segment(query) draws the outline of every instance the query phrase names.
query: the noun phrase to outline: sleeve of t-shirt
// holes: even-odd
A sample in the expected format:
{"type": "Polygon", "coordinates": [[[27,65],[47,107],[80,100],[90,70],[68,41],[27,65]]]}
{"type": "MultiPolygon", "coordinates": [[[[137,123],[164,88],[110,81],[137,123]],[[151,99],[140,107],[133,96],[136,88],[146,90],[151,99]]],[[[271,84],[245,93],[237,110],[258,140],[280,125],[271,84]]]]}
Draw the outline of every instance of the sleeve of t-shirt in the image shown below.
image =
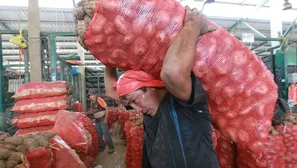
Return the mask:
{"type": "Polygon", "coordinates": [[[194,73],[191,74],[192,86],[191,95],[189,100],[187,101],[182,100],[177,98],[176,99],[181,105],[187,107],[187,106],[191,106],[197,104],[207,104],[207,96],[204,89],[203,88],[199,80],[195,77],[194,73]]]}

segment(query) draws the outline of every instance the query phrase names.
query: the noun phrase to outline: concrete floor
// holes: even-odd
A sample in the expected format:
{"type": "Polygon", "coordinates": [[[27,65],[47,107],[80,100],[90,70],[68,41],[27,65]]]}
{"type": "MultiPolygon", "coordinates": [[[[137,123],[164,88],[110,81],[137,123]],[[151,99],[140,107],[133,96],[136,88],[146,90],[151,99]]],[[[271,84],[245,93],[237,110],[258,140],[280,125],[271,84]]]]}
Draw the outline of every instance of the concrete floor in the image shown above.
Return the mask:
{"type": "Polygon", "coordinates": [[[105,151],[98,154],[94,163],[94,165],[101,165],[102,167],[103,168],[125,168],[125,154],[126,150],[125,141],[122,140],[117,137],[113,137],[113,140],[115,148],[115,152],[111,154],[108,153],[108,147],[106,147],[105,151]]]}

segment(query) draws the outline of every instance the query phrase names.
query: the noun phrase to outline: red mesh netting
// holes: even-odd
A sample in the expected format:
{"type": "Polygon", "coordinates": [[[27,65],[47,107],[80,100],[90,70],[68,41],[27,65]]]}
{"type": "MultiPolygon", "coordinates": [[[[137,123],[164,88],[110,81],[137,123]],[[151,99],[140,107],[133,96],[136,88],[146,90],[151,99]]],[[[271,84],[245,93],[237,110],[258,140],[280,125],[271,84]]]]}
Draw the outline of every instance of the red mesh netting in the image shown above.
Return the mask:
{"type": "MultiPolygon", "coordinates": [[[[259,155],[264,147],[264,142],[268,136],[269,130],[277,96],[277,88],[272,75],[259,58],[242,43],[230,35],[227,31],[220,27],[215,31],[201,36],[198,45],[196,52],[196,58],[193,71],[201,82],[209,97],[209,102],[212,112],[213,120],[225,136],[230,139],[243,148],[251,150],[259,155]]],[[[172,40],[182,28],[185,10],[176,0],[99,0],[92,20],[89,24],[88,30],[85,35],[85,43],[91,53],[105,65],[126,69],[142,70],[159,78],[159,75],[164,57],[172,40]]]]}
{"type": "Polygon", "coordinates": [[[219,162],[220,167],[223,168],[236,168],[236,145],[226,138],[218,131],[217,130],[215,131],[217,138],[217,145],[215,149],[216,149],[217,154],[217,158],[219,162]]]}
{"type": "Polygon", "coordinates": [[[296,168],[297,162],[297,125],[288,125],[286,126],[278,126],[276,127],[277,131],[279,131],[283,138],[283,142],[285,147],[285,158],[286,168],[296,168]]]}
{"type": "Polygon", "coordinates": [[[16,135],[22,135],[35,133],[40,132],[44,132],[51,131],[53,129],[54,125],[50,126],[35,127],[23,129],[19,129],[15,134],[16,135]]]}
{"type": "Polygon", "coordinates": [[[240,148],[241,147],[237,148],[237,163],[240,168],[285,168],[285,148],[283,142],[282,136],[278,135],[274,136],[269,136],[267,141],[266,142],[265,141],[263,154],[261,158],[258,158],[258,156],[250,152],[240,148]]]}

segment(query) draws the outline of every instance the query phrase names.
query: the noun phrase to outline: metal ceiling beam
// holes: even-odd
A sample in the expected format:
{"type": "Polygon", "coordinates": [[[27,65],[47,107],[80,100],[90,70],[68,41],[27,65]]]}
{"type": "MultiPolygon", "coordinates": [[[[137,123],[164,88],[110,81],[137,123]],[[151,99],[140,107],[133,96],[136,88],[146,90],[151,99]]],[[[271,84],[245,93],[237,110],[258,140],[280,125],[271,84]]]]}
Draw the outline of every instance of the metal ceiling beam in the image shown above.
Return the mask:
{"type": "MultiPolygon", "coordinates": [[[[242,22],[243,21],[247,20],[249,16],[250,15],[246,16],[246,17],[239,20],[231,26],[228,30],[229,32],[233,30],[232,29],[242,22]]],[[[258,5],[257,5],[254,11],[256,11],[262,7],[270,1],[268,0],[264,0],[258,5]]]]}
{"type": "MultiPolygon", "coordinates": [[[[59,20],[61,21],[54,21],[42,20],[39,22],[44,23],[58,23],[62,22],[63,23],[74,23],[74,21],[71,21],[67,20],[69,21],[65,21],[59,20]]],[[[2,20],[4,19],[0,20],[0,23],[5,25],[4,21],[5,22],[23,22],[27,23],[29,21],[27,20],[2,20]]]]}
{"type": "Polygon", "coordinates": [[[261,37],[266,38],[266,36],[253,27],[247,23],[243,21],[242,20],[242,24],[243,24],[256,34],[261,37]]]}
{"type": "Polygon", "coordinates": [[[0,22],[1,26],[8,30],[11,30],[6,24],[1,21],[0,22]]]}

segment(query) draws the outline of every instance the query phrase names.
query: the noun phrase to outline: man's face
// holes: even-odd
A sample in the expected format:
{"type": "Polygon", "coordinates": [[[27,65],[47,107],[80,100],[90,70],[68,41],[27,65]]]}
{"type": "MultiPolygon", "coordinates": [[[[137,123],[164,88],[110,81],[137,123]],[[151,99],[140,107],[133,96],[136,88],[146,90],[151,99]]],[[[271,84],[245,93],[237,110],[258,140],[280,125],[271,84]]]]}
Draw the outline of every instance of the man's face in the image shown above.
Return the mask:
{"type": "Polygon", "coordinates": [[[142,89],[139,89],[131,93],[124,96],[123,103],[128,104],[132,107],[138,112],[143,112],[141,113],[153,116],[154,116],[159,106],[158,95],[155,89],[153,88],[146,88],[142,89]]]}
{"type": "Polygon", "coordinates": [[[89,98],[91,101],[95,101],[96,97],[95,95],[90,95],[89,98]]]}

